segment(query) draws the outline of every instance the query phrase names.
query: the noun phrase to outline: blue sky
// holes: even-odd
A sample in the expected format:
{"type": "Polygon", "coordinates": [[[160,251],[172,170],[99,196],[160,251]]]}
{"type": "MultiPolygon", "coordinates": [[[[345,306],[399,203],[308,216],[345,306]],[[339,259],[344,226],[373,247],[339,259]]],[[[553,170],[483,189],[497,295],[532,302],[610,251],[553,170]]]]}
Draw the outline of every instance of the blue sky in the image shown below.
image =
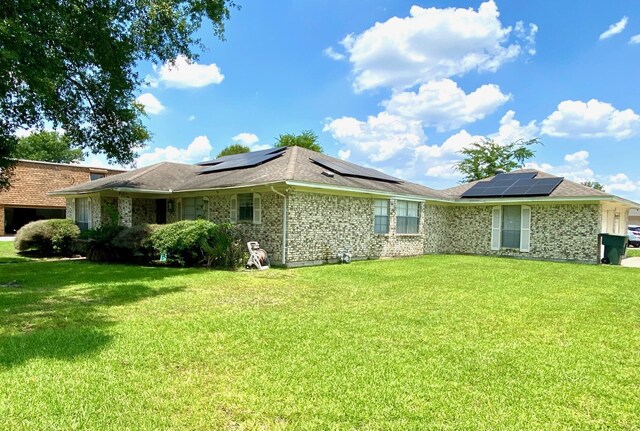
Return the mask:
{"type": "Polygon", "coordinates": [[[606,191],[640,201],[640,172],[638,159],[640,135],[640,3],[636,1],[438,1],[408,2],[395,0],[363,1],[296,0],[263,2],[246,0],[227,23],[226,42],[216,40],[205,27],[201,33],[206,48],[195,65],[178,60],[177,66],[141,64],[138,71],[150,81],[141,92],[139,100],[147,106],[146,124],[154,136],[149,147],[142,152],[137,166],[168,160],[191,163],[214,157],[223,148],[237,141],[257,150],[272,145],[279,134],[315,130],[326,153],[436,188],[454,186],[460,178],[452,169],[463,147],[485,135],[501,142],[539,137],[542,141],[530,166],[579,181],[595,180],[605,184],[606,191]]]}

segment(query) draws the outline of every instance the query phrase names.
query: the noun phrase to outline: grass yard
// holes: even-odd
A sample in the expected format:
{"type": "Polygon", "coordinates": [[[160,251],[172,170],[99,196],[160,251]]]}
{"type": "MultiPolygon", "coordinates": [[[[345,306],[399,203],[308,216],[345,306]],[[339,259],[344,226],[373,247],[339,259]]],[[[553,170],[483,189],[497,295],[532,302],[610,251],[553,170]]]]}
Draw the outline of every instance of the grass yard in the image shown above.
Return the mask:
{"type": "Polygon", "coordinates": [[[22,261],[11,254],[10,243],[0,244],[0,263],[0,277],[0,428],[14,430],[160,430],[416,430],[433,429],[456,430],[628,430],[640,428],[640,269],[553,263],[470,256],[435,256],[250,273],[92,264],[84,261],[22,261]]]}

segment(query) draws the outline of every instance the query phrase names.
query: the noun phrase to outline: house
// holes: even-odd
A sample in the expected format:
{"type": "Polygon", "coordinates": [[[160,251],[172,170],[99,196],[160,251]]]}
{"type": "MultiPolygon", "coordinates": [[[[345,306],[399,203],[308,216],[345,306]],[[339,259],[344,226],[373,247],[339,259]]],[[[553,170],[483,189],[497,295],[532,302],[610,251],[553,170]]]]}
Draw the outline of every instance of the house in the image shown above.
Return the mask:
{"type": "Polygon", "coordinates": [[[47,193],[65,187],[73,186],[124,172],[120,170],[96,168],[85,166],[25,160],[17,160],[11,181],[11,186],[8,190],[0,191],[0,235],[13,234],[21,227],[29,222],[42,219],[55,218],[65,218],[65,209],[66,203],[63,197],[50,195],[47,193]]]}
{"type": "Polygon", "coordinates": [[[628,224],[631,225],[640,225],[640,209],[635,208],[630,210],[629,215],[628,224]]]}
{"type": "Polygon", "coordinates": [[[348,251],[357,259],[418,255],[430,253],[462,253],[513,256],[544,259],[598,262],[598,232],[622,233],[626,227],[628,210],[638,204],[579,184],[538,171],[523,170],[444,190],[436,190],[389,176],[380,172],[298,147],[287,147],[224,157],[195,165],[165,162],[87,183],[68,187],[53,193],[66,199],[68,217],[84,228],[93,228],[112,221],[108,215],[118,213],[118,223],[128,226],[146,223],[167,223],[185,219],[205,218],[217,223],[230,222],[236,224],[246,239],[257,240],[268,252],[273,263],[295,266],[335,261],[338,253],[348,251]]]}

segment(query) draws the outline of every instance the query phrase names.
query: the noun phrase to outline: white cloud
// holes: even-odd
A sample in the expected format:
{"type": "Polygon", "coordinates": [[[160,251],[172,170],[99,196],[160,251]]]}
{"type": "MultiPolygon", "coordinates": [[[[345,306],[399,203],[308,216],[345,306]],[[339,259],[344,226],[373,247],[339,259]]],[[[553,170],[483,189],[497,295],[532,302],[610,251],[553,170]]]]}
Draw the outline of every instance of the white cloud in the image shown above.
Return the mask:
{"type": "Polygon", "coordinates": [[[169,146],[161,148],[155,148],[151,151],[142,153],[137,159],[136,163],[138,167],[146,166],[164,161],[191,164],[210,159],[210,155],[212,147],[207,136],[197,136],[187,147],[182,149],[174,146],[169,146]]]}
{"type": "Polygon", "coordinates": [[[434,158],[441,158],[447,156],[452,156],[459,160],[460,157],[458,153],[472,143],[481,140],[483,136],[472,136],[465,130],[461,130],[461,131],[449,137],[440,145],[431,145],[433,146],[423,145],[415,148],[415,155],[418,160],[423,161],[427,161],[434,158]]]}
{"type": "Polygon", "coordinates": [[[531,23],[528,26],[528,32],[526,27],[522,21],[518,21],[515,26],[515,32],[518,38],[524,41],[525,48],[528,54],[532,56],[536,54],[535,39],[538,29],[538,25],[531,23]]]}
{"type": "Polygon", "coordinates": [[[525,167],[535,169],[572,180],[576,182],[595,181],[597,180],[596,176],[593,171],[589,166],[589,153],[583,149],[574,153],[568,154],[564,156],[564,164],[557,166],[546,163],[529,162],[525,164],[525,167]]]}
{"type": "Polygon", "coordinates": [[[629,41],[629,44],[640,44],[640,34],[639,34],[632,36],[629,41]]]}
{"type": "Polygon", "coordinates": [[[188,121],[193,121],[197,118],[193,115],[191,115],[188,119],[188,121]]]}
{"type": "Polygon", "coordinates": [[[640,134],[640,116],[630,109],[619,111],[610,104],[593,99],[587,102],[567,100],[560,103],[556,111],[542,121],[542,133],[556,137],[583,138],[593,138],[610,137],[619,140],[626,139],[640,134]]]}
{"type": "Polygon", "coordinates": [[[272,146],[265,144],[258,145],[259,140],[258,136],[252,133],[243,132],[233,137],[232,139],[234,143],[249,147],[251,151],[255,151],[267,149],[272,146]]]}
{"type": "Polygon", "coordinates": [[[539,129],[534,119],[524,126],[519,121],[515,119],[515,112],[510,110],[501,118],[498,132],[488,136],[496,142],[503,145],[522,139],[527,140],[535,138],[539,134],[539,129]]]}
{"type": "Polygon", "coordinates": [[[334,48],[330,46],[322,51],[324,55],[332,59],[337,61],[345,59],[346,57],[345,55],[341,53],[336,51],[334,48]]]}
{"type": "Polygon", "coordinates": [[[408,91],[395,93],[391,98],[382,103],[389,114],[414,119],[422,120],[424,126],[435,126],[440,132],[457,128],[464,124],[474,122],[484,118],[510,99],[510,95],[503,94],[498,86],[493,84],[485,84],[467,95],[456,83],[449,79],[431,81],[420,86],[417,92],[408,91]]]}
{"type": "Polygon", "coordinates": [[[343,160],[347,160],[350,156],[351,155],[351,151],[348,149],[346,150],[339,150],[338,153],[338,157],[343,160]]]}
{"type": "Polygon", "coordinates": [[[247,146],[250,146],[258,142],[259,138],[255,134],[249,133],[240,133],[232,138],[233,141],[239,144],[247,146]]]}
{"type": "Polygon", "coordinates": [[[604,186],[606,191],[613,193],[617,190],[617,191],[628,192],[632,192],[640,190],[640,186],[632,181],[626,174],[622,173],[618,173],[609,177],[607,182],[604,186]]]}
{"type": "MultiPolygon", "coordinates": [[[[495,71],[503,64],[521,55],[522,47],[518,41],[509,41],[513,28],[503,26],[499,19],[498,9],[493,0],[489,0],[481,4],[478,10],[458,8],[423,8],[419,6],[412,6],[408,17],[403,18],[393,17],[385,22],[376,24],[360,34],[346,36],[341,43],[345,48],[353,66],[354,90],[359,91],[381,87],[404,88],[437,79],[460,75],[474,70],[483,71],[495,71]]],[[[522,39],[528,52],[534,52],[533,44],[537,27],[529,25],[529,32],[522,23],[514,38],[522,39]]]]}
{"type": "Polygon", "coordinates": [[[213,84],[219,84],[223,81],[224,77],[217,65],[214,63],[207,65],[188,61],[186,57],[182,56],[178,56],[173,63],[168,62],[161,66],[154,65],[153,70],[158,75],[154,77],[148,76],[147,79],[151,87],[157,87],[161,82],[168,87],[182,88],[197,87],[202,87],[213,84]]]}
{"type": "Polygon", "coordinates": [[[456,170],[456,162],[445,162],[428,168],[425,175],[429,177],[434,177],[444,179],[459,179],[463,177],[461,173],[456,170]]]}
{"type": "Polygon", "coordinates": [[[149,114],[156,115],[160,114],[161,112],[165,110],[165,106],[151,93],[144,93],[136,98],[136,101],[144,106],[145,112],[149,114]]]}
{"type": "Polygon", "coordinates": [[[326,124],[323,131],[330,133],[334,139],[345,146],[350,151],[349,155],[356,155],[358,159],[365,159],[371,162],[383,162],[400,155],[404,150],[416,148],[426,140],[420,121],[407,119],[382,112],[375,116],[369,116],[366,122],[358,120],[352,117],[344,117],[333,120],[326,124]]]}
{"type": "Polygon", "coordinates": [[[624,16],[621,20],[615,23],[610,25],[608,29],[601,34],[598,39],[603,40],[611,37],[622,32],[625,28],[628,22],[628,17],[624,16]]]}

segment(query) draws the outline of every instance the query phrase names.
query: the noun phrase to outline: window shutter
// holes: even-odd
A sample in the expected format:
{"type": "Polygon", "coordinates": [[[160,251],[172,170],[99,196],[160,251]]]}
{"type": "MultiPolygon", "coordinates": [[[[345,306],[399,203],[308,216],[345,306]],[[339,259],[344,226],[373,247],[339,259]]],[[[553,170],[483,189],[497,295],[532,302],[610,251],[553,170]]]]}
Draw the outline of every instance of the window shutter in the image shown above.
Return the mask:
{"type": "Polygon", "coordinates": [[[501,206],[497,206],[492,208],[492,219],[491,242],[491,250],[499,250],[501,245],[501,206]]]}
{"type": "Polygon", "coordinates": [[[528,206],[521,206],[521,213],[520,252],[530,252],[530,241],[531,219],[531,208],[528,206]]]}
{"type": "Polygon", "coordinates": [[[261,205],[261,197],[259,194],[255,193],[253,195],[253,223],[256,224],[261,224],[261,214],[262,210],[261,205]]]}
{"type": "Polygon", "coordinates": [[[230,201],[230,220],[232,223],[236,223],[238,218],[238,206],[237,195],[232,195],[230,201]]]}

